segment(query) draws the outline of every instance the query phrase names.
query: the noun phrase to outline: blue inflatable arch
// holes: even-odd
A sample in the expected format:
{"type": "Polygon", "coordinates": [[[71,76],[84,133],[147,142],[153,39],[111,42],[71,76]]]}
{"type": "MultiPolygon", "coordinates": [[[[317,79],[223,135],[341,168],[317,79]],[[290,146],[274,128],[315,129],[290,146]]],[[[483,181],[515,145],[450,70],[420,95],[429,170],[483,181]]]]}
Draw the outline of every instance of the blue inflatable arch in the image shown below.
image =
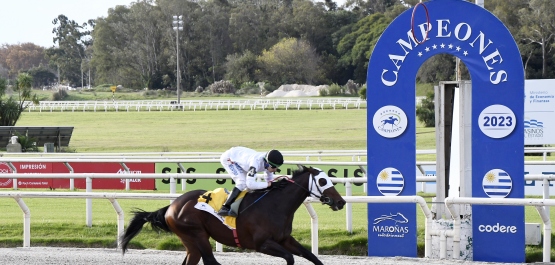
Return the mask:
{"type": "MultiPolygon", "coordinates": [[[[416,194],[416,148],[415,81],[418,70],[426,60],[437,54],[448,54],[458,57],[468,67],[472,82],[472,197],[492,197],[485,192],[489,188],[512,186],[506,197],[524,198],[524,131],[523,127],[524,113],[524,71],[520,54],[513,37],[501,21],[488,11],[472,3],[460,0],[434,0],[423,3],[429,12],[427,17],[424,6],[418,5],[413,15],[413,9],[408,10],[395,19],[383,33],[373,51],[369,63],[367,75],[367,103],[368,196],[408,196],[416,194]]],[[[473,205],[472,210],[474,260],[512,262],[524,262],[524,208],[517,206],[483,206],[473,205]],[[478,226],[501,227],[515,227],[509,232],[479,231],[478,226]]],[[[368,204],[368,252],[370,256],[416,256],[416,207],[412,204],[368,204]]]]}

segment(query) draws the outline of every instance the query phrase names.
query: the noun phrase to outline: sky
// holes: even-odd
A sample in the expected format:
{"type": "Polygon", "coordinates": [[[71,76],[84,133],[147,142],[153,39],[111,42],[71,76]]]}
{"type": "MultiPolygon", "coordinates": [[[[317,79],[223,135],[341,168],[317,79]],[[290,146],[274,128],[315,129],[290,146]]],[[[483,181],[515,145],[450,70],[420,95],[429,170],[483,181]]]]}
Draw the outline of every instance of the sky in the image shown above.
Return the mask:
{"type": "Polygon", "coordinates": [[[30,42],[47,48],[54,45],[52,40],[55,35],[51,32],[54,27],[51,21],[61,14],[80,24],[84,23],[89,19],[100,17],[106,17],[108,13],[108,9],[120,5],[127,5],[135,1],[129,0],[1,0],[0,9],[2,11],[0,17],[0,44],[16,44],[30,42]]]}
{"type": "MultiPolygon", "coordinates": [[[[48,48],[54,45],[52,40],[55,35],[51,32],[55,25],[51,23],[58,15],[62,14],[80,24],[87,22],[87,20],[107,16],[109,8],[113,8],[118,5],[127,5],[136,1],[130,0],[1,0],[0,8],[1,12],[0,17],[0,44],[19,44],[30,42],[48,48]]],[[[337,4],[341,5],[347,0],[336,0],[337,4]]]]}

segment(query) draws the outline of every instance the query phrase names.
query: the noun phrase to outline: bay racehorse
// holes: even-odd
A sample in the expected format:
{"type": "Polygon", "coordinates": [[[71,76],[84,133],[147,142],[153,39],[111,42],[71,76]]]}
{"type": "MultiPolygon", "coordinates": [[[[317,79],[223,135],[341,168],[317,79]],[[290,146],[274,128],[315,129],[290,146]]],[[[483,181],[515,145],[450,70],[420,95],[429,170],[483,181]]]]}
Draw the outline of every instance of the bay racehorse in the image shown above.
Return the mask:
{"type": "Polygon", "coordinates": [[[294,214],[308,196],[319,198],[322,203],[329,205],[334,212],[341,209],[345,206],[345,201],[336,190],[327,174],[315,168],[308,168],[303,166],[302,169],[294,171],[291,179],[274,182],[269,189],[246,194],[239,208],[239,214],[236,220],[236,230],[234,231],[226,226],[218,218],[207,212],[199,210],[194,207],[199,197],[207,191],[197,190],[187,192],[176,199],[170,205],[153,212],[136,211],[127,228],[121,236],[122,250],[125,254],[129,243],[141,230],[145,223],[150,223],[153,228],[175,233],[180,239],[186,250],[186,256],[182,264],[187,265],[198,264],[201,258],[204,264],[221,264],[215,259],[209,237],[225,245],[251,249],[269,255],[285,259],[288,265],[294,264],[294,255],[303,257],[315,264],[323,264],[315,255],[301,245],[291,234],[294,214]]]}

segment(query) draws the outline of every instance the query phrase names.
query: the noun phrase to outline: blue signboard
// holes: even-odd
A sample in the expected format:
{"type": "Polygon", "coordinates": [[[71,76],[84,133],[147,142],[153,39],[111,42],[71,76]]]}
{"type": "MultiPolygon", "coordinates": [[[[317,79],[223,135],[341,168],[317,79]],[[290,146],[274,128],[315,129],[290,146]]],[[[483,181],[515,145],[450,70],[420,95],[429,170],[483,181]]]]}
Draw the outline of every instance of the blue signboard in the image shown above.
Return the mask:
{"type": "MultiPolygon", "coordinates": [[[[416,175],[414,170],[416,163],[416,148],[415,81],[418,69],[428,59],[437,54],[449,54],[460,58],[470,72],[472,84],[472,197],[519,198],[524,197],[523,122],[524,71],[518,47],[507,28],[490,12],[472,3],[460,0],[437,0],[425,2],[403,13],[393,21],[383,33],[372,52],[367,73],[367,104],[368,196],[402,196],[415,195],[416,175]]],[[[487,206],[473,205],[473,260],[509,262],[524,262],[524,206],[487,206]]],[[[370,256],[416,256],[416,207],[412,204],[384,204],[368,204],[368,252],[370,256]]]]}

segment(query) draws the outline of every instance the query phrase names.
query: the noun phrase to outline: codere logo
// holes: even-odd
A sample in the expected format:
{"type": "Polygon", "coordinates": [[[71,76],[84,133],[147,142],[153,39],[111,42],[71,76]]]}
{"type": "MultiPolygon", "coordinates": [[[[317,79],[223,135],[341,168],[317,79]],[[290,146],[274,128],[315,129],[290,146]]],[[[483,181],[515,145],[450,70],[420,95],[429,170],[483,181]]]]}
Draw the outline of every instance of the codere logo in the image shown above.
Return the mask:
{"type": "Polygon", "coordinates": [[[515,226],[509,226],[501,225],[498,223],[494,225],[480,225],[479,224],[478,229],[480,232],[493,233],[509,233],[513,234],[517,233],[517,227],[515,226]]]}

